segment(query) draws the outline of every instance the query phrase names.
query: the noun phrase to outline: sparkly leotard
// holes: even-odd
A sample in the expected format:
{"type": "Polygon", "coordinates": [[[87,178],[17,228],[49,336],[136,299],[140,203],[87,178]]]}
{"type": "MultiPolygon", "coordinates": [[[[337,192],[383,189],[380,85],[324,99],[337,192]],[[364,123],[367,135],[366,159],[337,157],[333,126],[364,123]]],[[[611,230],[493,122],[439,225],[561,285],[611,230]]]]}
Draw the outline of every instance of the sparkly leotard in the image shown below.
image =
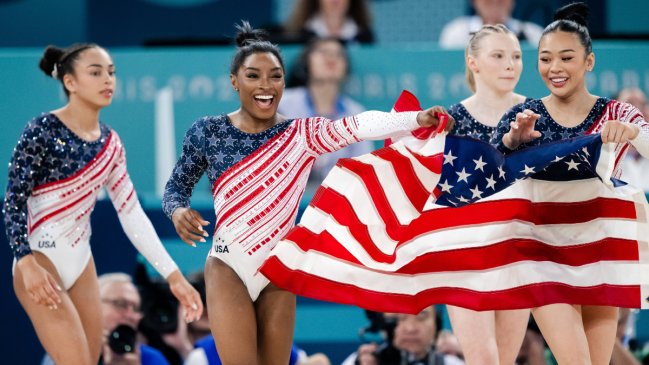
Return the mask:
{"type": "MultiPolygon", "coordinates": [[[[528,108],[541,116],[535,123],[535,130],[541,132],[541,137],[521,145],[517,149],[544,144],[550,142],[582,135],[601,132],[606,122],[610,120],[617,120],[621,122],[635,124],[640,128],[640,132],[636,138],[630,142],[644,158],[649,157],[649,124],[637,108],[629,104],[607,98],[599,97],[584,121],[578,125],[570,128],[564,127],[552,118],[540,99],[531,99],[514,107],[503,116],[492,139],[492,143],[500,150],[505,153],[512,152],[502,142],[502,137],[510,130],[510,123],[516,120],[516,114],[528,108]]],[[[620,162],[625,156],[629,143],[619,143],[615,148],[616,162],[616,168],[612,177],[619,178],[621,175],[621,166],[620,162]]]]}
{"type": "Polygon", "coordinates": [[[489,143],[493,133],[495,132],[496,128],[488,126],[476,120],[460,102],[449,107],[448,112],[454,119],[455,123],[452,130],[449,134],[466,136],[480,140],[489,143]]]}
{"type": "Polygon", "coordinates": [[[212,186],[216,221],[212,248],[209,255],[219,258],[233,269],[245,284],[253,301],[269,282],[258,270],[272,248],[294,225],[300,199],[304,191],[311,166],[318,155],[334,151],[362,139],[383,139],[389,136],[405,134],[418,127],[416,120],[416,112],[398,113],[365,112],[353,117],[348,117],[334,121],[323,118],[312,118],[287,120],[257,134],[245,133],[234,127],[226,115],[203,118],[194,123],[185,136],[182,154],[166,187],[163,202],[164,211],[170,217],[177,207],[188,207],[193,187],[205,171],[212,186]]]}
{"type": "Polygon", "coordinates": [[[126,158],[123,146],[117,133],[104,124],[100,124],[101,134],[96,141],[86,141],[75,135],[56,115],[49,113],[35,118],[27,124],[14,150],[9,167],[9,175],[3,210],[7,236],[15,258],[14,262],[34,251],[40,251],[52,261],[60,276],[66,289],[71,287],[85,268],[91,256],[89,240],[91,234],[90,217],[100,190],[105,187],[116,209],[124,231],[136,247],[165,278],[177,268],[158,238],[150,221],[142,210],[126,168],[126,158]]]}

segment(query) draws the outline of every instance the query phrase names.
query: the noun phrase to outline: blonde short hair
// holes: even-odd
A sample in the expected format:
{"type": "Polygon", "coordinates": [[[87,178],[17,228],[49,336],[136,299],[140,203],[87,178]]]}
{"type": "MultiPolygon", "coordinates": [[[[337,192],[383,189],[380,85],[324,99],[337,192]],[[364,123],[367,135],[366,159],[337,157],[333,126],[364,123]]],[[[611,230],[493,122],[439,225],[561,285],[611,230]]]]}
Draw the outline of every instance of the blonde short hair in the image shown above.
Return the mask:
{"type": "Polygon", "coordinates": [[[516,35],[503,24],[497,24],[493,25],[485,24],[477,31],[472,34],[465,50],[466,76],[467,82],[469,87],[472,92],[476,92],[475,79],[473,73],[468,66],[468,56],[476,57],[480,49],[481,41],[488,36],[494,34],[506,34],[514,36],[516,35]]]}

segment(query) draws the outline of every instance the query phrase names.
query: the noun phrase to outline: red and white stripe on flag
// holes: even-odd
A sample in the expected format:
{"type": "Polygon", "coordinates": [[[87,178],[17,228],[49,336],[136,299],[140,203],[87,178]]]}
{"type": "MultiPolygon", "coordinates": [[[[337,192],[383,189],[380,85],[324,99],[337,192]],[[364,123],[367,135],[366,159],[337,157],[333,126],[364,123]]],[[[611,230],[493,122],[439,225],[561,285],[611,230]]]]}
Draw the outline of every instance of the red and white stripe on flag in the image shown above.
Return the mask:
{"type": "Polygon", "coordinates": [[[445,148],[441,136],[429,141],[425,150],[414,152],[399,142],[372,154],[341,161],[325,180],[298,225],[272,251],[261,272],[277,285],[299,295],[358,306],[375,311],[416,313],[432,303],[452,304],[476,310],[531,308],[553,303],[564,303],[649,308],[649,234],[647,201],[643,193],[629,186],[611,188],[598,179],[558,182],[527,179],[485,199],[459,208],[439,207],[428,200],[439,179],[440,156],[445,148]]]}

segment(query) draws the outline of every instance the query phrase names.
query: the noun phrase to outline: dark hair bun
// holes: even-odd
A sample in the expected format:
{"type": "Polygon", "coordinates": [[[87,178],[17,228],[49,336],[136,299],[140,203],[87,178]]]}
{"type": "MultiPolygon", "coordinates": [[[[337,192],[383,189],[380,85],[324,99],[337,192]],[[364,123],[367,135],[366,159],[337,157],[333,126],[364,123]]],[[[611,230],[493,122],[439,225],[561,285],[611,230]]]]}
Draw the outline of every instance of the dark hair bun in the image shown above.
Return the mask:
{"type": "Polygon", "coordinates": [[[54,65],[59,61],[61,57],[64,53],[64,50],[55,46],[50,45],[46,48],[42,57],[39,63],[39,68],[48,76],[52,77],[52,72],[54,69],[54,65]]]}
{"type": "Polygon", "coordinates": [[[580,2],[576,2],[564,6],[560,8],[555,12],[554,16],[554,20],[568,20],[576,22],[578,24],[586,27],[588,24],[589,9],[586,3],[580,2]]]}
{"type": "Polygon", "coordinates": [[[261,29],[253,29],[248,21],[242,21],[240,25],[236,25],[237,33],[235,39],[236,43],[238,47],[243,47],[251,43],[261,41],[268,41],[268,33],[261,29]]]}

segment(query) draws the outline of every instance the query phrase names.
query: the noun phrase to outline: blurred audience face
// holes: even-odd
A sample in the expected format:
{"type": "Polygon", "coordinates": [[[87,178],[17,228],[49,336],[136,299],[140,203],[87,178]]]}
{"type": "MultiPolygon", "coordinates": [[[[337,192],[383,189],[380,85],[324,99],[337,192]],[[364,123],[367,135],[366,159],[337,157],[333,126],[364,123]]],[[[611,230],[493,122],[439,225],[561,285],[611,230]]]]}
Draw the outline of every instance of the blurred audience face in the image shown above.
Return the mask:
{"type": "Polygon", "coordinates": [[[140,306],[141,302],[139,293],[134,285],[128,282],[110,282],[100,288],[100,296],[102,304],[102,325],[105,330],[110,331],[121,324],[126,324],[136,329],[142,317],[140,306]]]}
{"type": "Polygon", "coordinates": [[[626,88],[619,92],[618,100],[624,102],[628,103],[634,106],[639,109],[642,114],[646,117],[644,118],[649,118],[649,105],[647,101],[647,98],[643,91],[638,88],[626,88]]]}
{"type": "Polygon", "coordinates": [[[480,40],[480,50],[476,57],[468,56],[469,67],[471,68],[476,79],[479,77],[489,89],[496,90],[502,92],[512,92],[516,86],[520,78],[523,69],[522,58],[522,53],[518,39],[512,34],[505,34],[495,33],[487,36],[480,40]]]}
{"type": "Polygon", "coordinates": [[[319,0],[320,10],[322,14],[328,17],[333,17],[346,18],[349,7],[350,0],[319,0]]]}
{"type": "Polygon", "coordinates": [[[343,45],[334,40],[324,40],[318,42],[314,47],[308,58],[309,67],[308,67],[310,74],[309,79],[313,81],[328,81],[341,82],[345,79],[347,71],[347,62],[343,45]]]}
{"type": "Polygon", "coordinates": [[[506,23],[506,20],[510,17],[513,10],[514,2],[513,0],[472,0],[473,6],[476,12],[482,19],[485,24],[491,24],[506,23]]]}
{"type": "Polygon", "coordinates": [[[425,309],[417,315],[403,314],[396,315],[398,321],[395,330],[393,345],[399,349],[403,350],[413,355],[417,358],[423,357],[431,348],[435,340],[436,328],[435,314],[434,307],[431,306],[425,309]]]}

